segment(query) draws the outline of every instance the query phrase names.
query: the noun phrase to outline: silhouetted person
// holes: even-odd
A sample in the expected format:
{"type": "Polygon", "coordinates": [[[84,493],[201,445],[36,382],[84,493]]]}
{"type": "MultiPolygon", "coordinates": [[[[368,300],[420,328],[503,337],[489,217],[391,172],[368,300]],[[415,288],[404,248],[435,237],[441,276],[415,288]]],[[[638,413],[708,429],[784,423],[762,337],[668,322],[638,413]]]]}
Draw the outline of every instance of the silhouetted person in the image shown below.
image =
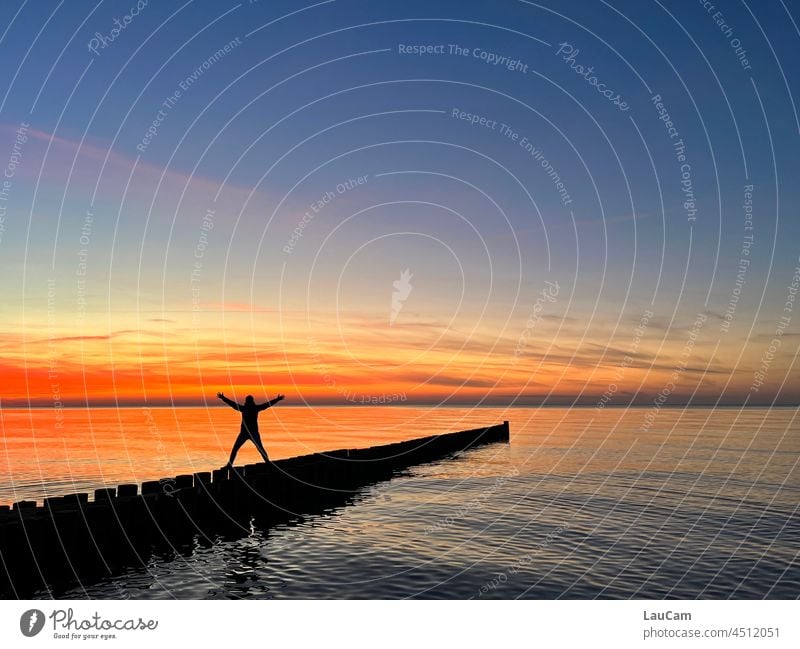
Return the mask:
{"type": "Polygon", "coordinates": [[[233,445],[227,467],[231,467],[240,448],[246,441],[251,440],[259,451],[265,462],[269,462],[268,456],[263,446],[258,429],[258,413],[270,407],[284,399],[284,395],[279,395],[274,399],[261,404],[256,404],[252,395],[247,396],[243,405],[225,397],[220,391],[216,396],[234,409],[241,412],[242,418],[240,432],[233,445]]]}

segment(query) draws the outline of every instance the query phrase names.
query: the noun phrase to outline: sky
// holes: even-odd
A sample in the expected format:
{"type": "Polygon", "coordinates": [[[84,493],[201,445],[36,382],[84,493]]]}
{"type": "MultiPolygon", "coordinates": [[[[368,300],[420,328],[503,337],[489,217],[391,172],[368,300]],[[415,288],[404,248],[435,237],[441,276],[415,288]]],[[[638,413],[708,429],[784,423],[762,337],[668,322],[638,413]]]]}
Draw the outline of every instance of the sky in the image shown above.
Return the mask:
{"type": "Polygon", "coordinates": [[[0,23],[0,254],[3,276],[0,407],[203,404],[222,389],[232,396],[286,394],[288,404],[648,405],[656,408],[685,404],[796,405],[799,401],[797,292],[800,285],[798,20],[798,7],[782,2],[403,2],[121,2],[7,2],[0,23]]]}

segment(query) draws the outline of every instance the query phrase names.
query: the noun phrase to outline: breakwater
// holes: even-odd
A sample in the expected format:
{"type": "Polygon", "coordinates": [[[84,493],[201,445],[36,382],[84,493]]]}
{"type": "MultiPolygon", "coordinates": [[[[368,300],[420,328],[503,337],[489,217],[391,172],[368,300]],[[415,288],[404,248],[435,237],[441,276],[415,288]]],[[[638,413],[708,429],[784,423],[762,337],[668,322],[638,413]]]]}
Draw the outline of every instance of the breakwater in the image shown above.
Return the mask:
{"type": "Polygon", "coordinates": [[[252,525],[267,527],[351,504],[362,488],[387,479],[413,465],[444,459],[477,445],[509,441],[509,422],[503,424],[361,449],[344,449],[263,463],[164,478],[160,480],[95,489],[94,494],[80,493],[47,498],[42,502],[22,501],[0,508],[0,596],[24,598],[37,594],[57,594],[58,584],[88,583],[134,568],[144,568],[152,556],[189,555],[197,544],[210,544],[221,536],[235,537],[248,534],[252,525]]]}

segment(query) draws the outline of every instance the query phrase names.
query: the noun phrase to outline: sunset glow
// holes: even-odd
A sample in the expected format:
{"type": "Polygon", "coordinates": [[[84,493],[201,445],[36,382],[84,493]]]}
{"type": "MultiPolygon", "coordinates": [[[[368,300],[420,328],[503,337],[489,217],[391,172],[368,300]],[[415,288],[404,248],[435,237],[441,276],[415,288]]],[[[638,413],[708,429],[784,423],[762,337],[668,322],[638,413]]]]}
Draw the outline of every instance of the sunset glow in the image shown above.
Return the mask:
{"type": "MultiPolygon", "coordinates": [[[[28,76],[19,79],[0,128],[9,153],[3,197],[2,255],[10,282],[0,309],[4,406],[203,404],[221,388],[262,395],[285,391],[288,405],[309,403],[598,404],[650,403],[667,386],[667,403],[797,403],[799,392],[792,310],[800,279],[794,185],[774,186],[768,150],[782,145],[761,119],[749,85],[728,87],[728,99],[753,120],[745,137],[751,162],[742,176],[742,161],[706,146],[702,113],[694,114],[679,81],[666,76],[650,96],[608,51],[594,60],[595,67],[615,70],[615,100],[600,106],[616,138],[611,144],[579,102],[597,100],[585,67],[590,53],[571,44],[510,43],[490,30],[469,57],[451,43],[472,38],[469,26],[442,26],[451,44],[420,49],[400,22],[377,39],[389,49],[337,59],[313,44],[301,59],[324,54],[323,64],[273,78],[269,65],[244,66],[253,38],[241,38],[244,11],[218,23],[212,44],[193,41],[161,72],[162,58],[146,54],[118,80],[99,46],[75,98],[77,114],[54,112],[49,97],[64,92],[54,81],[44,86],[35,114],[25,116],[28,76]],[[312,78],[323,84],[316,103],[303,95],[312,78]],[[81,125],[96,101],[103,117],[81,125]],[[502,93],[503,84],[522,81],[513,98],[502,93]],[[533,72],[551,75],[567,86],[556,88],[533,72]],[[439,84],[413,80],[421,75],[447,79],[439,84]]],[[[149,8],[130,29],[155,20],[158,9],[149,8]]],[[[682,80],[699,83],[704,72],[687,68],[682,80]]]]}

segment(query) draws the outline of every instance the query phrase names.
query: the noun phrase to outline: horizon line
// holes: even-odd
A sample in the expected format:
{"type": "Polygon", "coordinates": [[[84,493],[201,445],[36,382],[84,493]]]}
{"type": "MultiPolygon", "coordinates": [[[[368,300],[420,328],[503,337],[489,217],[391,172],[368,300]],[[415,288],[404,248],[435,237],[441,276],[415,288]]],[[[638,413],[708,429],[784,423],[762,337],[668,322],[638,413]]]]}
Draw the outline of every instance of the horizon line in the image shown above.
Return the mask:
{"type": "MultiPolygon", "coordinates": [[[[597,408],[596,403],[536,403],[526,404],[458,402],[449,403],[427,402],[356,403],[352,402],[339,403],[310,401],[298,404],[284,404],[281,408],[303,408],[316,407],[339,408],[390,407],[418,407],[487,408],[574,408],[603,410],[608,409],[647,408],[655,406],[652,402],[642,402],[623,404],[606,404],[601,408],[597,408]]],[[[63,410],[125,408],[202,408],[219,407],[215,402],[137,402],[85,404],[64,404],[57,406],[50,404],[14,404],[4,405],[0,399],[0,410],[63,410]]],[[[682,402],[671,404],[660,404],[658,409],[693,408],[800,408],[800,402],[780,403],[726,402],[722,403],[706,402],[682,402]]]]}

